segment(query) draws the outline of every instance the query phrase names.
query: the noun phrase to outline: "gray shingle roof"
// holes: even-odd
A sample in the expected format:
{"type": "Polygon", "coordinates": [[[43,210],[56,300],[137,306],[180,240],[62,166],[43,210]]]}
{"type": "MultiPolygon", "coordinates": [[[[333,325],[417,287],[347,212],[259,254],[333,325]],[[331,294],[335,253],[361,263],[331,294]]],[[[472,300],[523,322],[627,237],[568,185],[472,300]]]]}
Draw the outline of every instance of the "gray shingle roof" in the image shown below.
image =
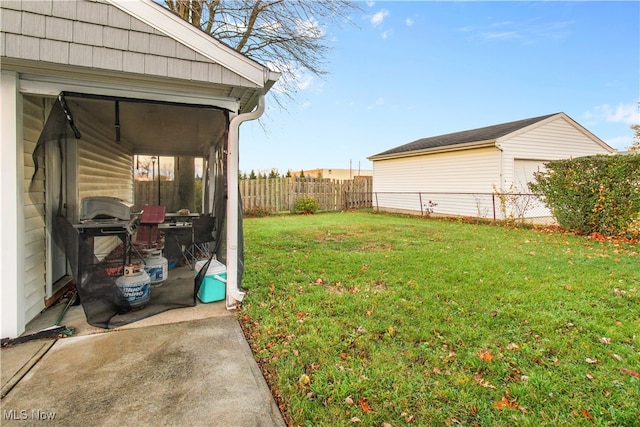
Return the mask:
{"type": "Polygon", "coordinates": [[[377,154],[371,157],[385,156],[442,147],[446,147],[460,144],[494,140],[531,125],[560,113],[555,113],[547,115],[485,127],[436,136],[420,139],[391,149],[377,154]]]}

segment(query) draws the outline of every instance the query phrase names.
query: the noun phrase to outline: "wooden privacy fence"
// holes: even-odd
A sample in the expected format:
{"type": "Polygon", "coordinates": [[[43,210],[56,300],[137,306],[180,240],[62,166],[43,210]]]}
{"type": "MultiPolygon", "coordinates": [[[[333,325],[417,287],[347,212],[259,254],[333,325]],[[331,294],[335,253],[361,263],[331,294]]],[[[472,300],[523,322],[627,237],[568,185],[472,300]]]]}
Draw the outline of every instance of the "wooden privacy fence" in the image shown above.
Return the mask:
{"type": "Polygon", "coordinates": [[[297,201],[306,197],[311,197],[316,200],[320,211],[334,211],[372,207],[372,177],[357,177],[351,180],[337,180],[317,178],[311,178],[290,177],[288,178],[276,178],[244,179],[239,181],[240,191],[242,196],[243,208],[245,212],[257,209],[263,209],[273,213],[288,211],[292,211],[297,201]]]}

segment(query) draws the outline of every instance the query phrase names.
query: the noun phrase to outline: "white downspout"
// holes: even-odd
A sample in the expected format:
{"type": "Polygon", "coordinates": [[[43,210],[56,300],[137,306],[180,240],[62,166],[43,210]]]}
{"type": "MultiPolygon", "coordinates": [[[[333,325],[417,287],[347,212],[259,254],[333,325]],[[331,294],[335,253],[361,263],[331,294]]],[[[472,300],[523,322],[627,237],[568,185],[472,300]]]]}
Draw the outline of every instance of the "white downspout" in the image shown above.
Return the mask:
{"type": "Polygon", "coordinates": [[[258,99],[258,104],[256,109],[248,113],[239,114],[231,119],[229,126],[227,160],[227,181],[228,195],[226,207],[227,221],[227,229],[226,264],[227,271],[226,294],[226,305],[227,309],[234,309],[237,303],[243,300],[245,293],[240,291],[238,284],[238,242],[239,220],[238,214],[239,192],[238,188],[239,160],[239,127],[243,122],[257,119],[263,114],[265,107],[265,95],[260,95],[258,99]]]}

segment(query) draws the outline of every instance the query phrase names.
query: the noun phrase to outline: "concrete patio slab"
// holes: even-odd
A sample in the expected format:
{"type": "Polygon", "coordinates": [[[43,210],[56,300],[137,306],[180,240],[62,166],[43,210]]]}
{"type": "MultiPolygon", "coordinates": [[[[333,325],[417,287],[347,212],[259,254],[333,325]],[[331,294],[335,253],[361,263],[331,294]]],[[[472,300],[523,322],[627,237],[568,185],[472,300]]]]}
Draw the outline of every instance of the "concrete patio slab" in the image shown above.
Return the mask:
{"type": "MultiPolygon", "coordinates": [[[[69,426],[163,426],[167,425],[214,426],[285,426],[284,421],[236,320],[231,314],[178,322],[174,319],[159,324],[157,316],[145,320],[157,324],[116,329],[110,332],[93,333],[56,340],[33,341],[2,349],[3,386],[17,374],[4,374],[5,368],[19,373],[20,378],[1,401],[3,425],[32,425],[47,420],[49,424],[69,426]]],[[[166,312],[166,316],[177,316],[182,308],[166,312]]],[[[216,308],[211,305],[202,305],[211,311],[216,308]]],[[[47,327],[52,324],[47,319],[42,321],[47,327]]]]}

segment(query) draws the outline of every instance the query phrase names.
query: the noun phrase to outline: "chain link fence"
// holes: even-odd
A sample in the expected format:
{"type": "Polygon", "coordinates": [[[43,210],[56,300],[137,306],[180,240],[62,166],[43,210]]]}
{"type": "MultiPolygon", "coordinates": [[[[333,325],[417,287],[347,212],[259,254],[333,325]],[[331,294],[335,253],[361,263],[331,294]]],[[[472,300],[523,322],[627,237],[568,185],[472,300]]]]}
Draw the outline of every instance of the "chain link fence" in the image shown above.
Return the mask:
{"type": "Polygon", "coordinates": [[[448,216],[476,218],[493,221],[514,221],[522,223],[545,225],[555,225],[556,221],[549,209],[537,194],[527,193],[478,193],[420,192],[373,192],[372,203],[375,210],[382,211],[415,214],[426,216],[448,216]]]}

